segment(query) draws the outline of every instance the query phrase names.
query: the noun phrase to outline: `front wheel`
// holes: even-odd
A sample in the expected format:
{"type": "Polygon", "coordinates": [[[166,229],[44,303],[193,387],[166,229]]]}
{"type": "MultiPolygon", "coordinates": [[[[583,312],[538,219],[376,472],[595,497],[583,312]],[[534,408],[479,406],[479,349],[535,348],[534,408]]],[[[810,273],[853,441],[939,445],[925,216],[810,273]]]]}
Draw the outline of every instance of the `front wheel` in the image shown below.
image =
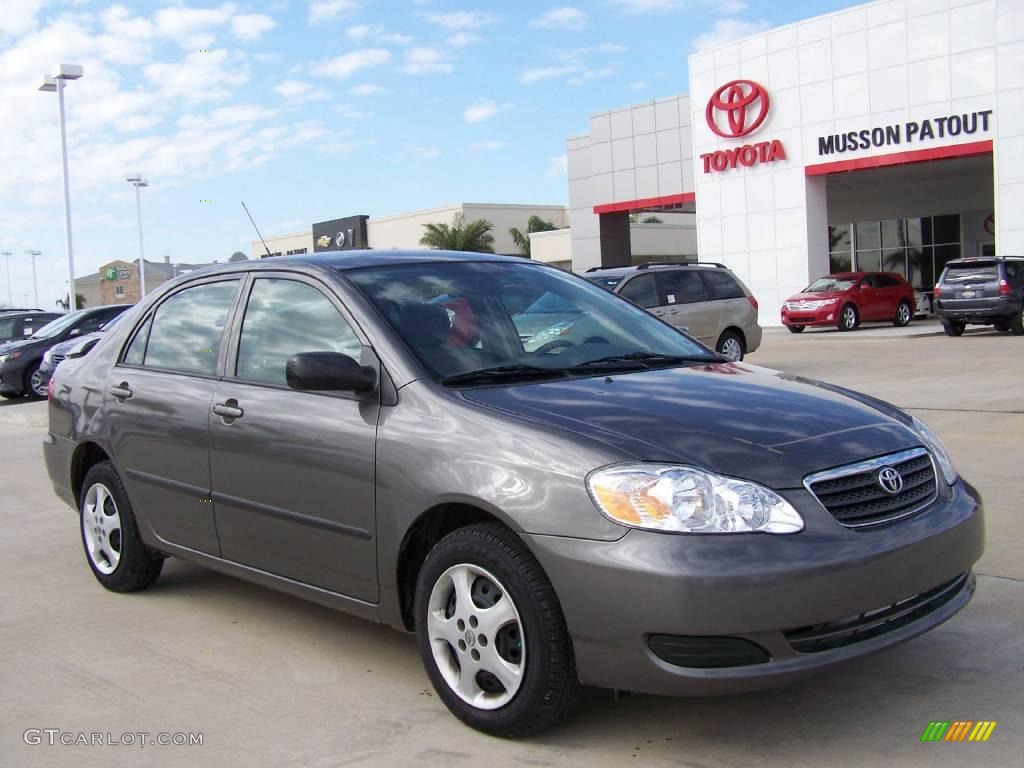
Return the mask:
{"type": "Polygon", "coordinates": [[[86,475],[79,501],[82,539],[88,562],[97,580],[107,589],[117,592],[129,592],[144,589],[152,584],[160,574],[163,564],[162,557],[148,549],[142,541],[131,505],[118,475],[111,462],[105,461],[94,465],[86,475]]]}
{"type": "Polygon", "coordinates": [[[790,332],[796,334],[802,333],[806,327],[802,325],[789,325],[787,327],[790,332]]]}
{"type": "Polygon", "coordinates": [[[716,351],[724,357],[733,362],[737,362],[742,360],[745,352],[743,340],[739,334],[731,330],[727,330],[722,333],[717,342],[716,347],[716,351]]]}
{"type": "Polygon", "coordinates": [[[913,318],[913,311],[909,303],[904,301],[899,304],[896,315],[893,321],[893,324],[898,327],[905,327],[910,324],[910,323],[913,318]]]}
{"type": "Polygon", "coordinates": [[[840,331],[851,331],[857,328],[859,324],[859,315],[856,307],[852,304],[847,304],[841,309],[837,325],[840,331]]]}
{"type": "Polygon", "coordinates": [[[947,336],[958,337],[963,335],[965,328],[965,324],[961,322],[945,322],[943,325],[943,329],[947,336]]]}
{"type": "Polygon", "coordinates": [[[460,528],[444,537],[428,554],[417,580],[415,607],[418,646],[424,666],[439,697],[455,716],[473,728],[496,736],[521,737],[537,733],[565,719],[577,705],[580,690],[569,636],[555,592],[536,559],[512,531],[496,522],[460,528]]]}
{"type": "Polygon", "coordinates": [[[48,378],[40,370],[39,365],[36,365],[28,375],[26,385],[26,389],[34,399],[45,399],[48,394],[48,378]]]}

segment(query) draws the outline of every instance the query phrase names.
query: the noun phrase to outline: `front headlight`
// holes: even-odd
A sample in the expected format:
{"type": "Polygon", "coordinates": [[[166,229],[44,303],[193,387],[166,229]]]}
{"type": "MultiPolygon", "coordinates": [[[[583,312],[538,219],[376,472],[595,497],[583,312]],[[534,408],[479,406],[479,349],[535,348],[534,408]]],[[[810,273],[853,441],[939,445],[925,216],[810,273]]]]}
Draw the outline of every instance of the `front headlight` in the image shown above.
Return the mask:
{"type": "Polygon", "coordinates": [[[660,531],[690,533],[742,533],[746,532],[793,533],[803,529],[803,520],[791,505],[772,490],[750,482],[722,476],[687,466],[639,463],[611,467],[593,472],[587,479],[588,490],[597,508],[615,522],[634,527],[660,531]]]}
{"type": "Polygon", "coordinates": [[[21,356],[21,352],[16,351],[0,355],[0,365],[12,360],[19,358],[21,356]]]}
{"type": "Polygon", "coordinates": [[[947,483],[952,486],[958,480],[958,474],[946,449],[939,437],[923,422],[917,418],[912,416],[913,428],[934,457],[947,483]]]}

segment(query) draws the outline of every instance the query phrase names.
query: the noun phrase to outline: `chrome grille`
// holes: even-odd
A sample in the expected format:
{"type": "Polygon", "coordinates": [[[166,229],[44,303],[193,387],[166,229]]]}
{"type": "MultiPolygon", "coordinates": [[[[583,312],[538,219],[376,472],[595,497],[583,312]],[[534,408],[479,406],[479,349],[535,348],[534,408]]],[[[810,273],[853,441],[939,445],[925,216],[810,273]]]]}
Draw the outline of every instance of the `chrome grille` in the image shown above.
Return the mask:
{"type": "Polygon", "coordinates": [[[923,448],[918,448],[810,475],[804,481],[805,486],[837,521],[848,527],[854,528],[875,525],[912,515],[930,504],[937,497],[937,477],[931,455],[923,448]],[[896,469],[902,481],[902,487],[895,492],[885,489],[879,479],[879,473],[888,468],[896,469]]]}
{"type": "Polygon", "coordinates": [[[61,354],[53,354],[52,357],[52,364],[55,366],[65,359],[66,359],[66,356],[61,354]]]}

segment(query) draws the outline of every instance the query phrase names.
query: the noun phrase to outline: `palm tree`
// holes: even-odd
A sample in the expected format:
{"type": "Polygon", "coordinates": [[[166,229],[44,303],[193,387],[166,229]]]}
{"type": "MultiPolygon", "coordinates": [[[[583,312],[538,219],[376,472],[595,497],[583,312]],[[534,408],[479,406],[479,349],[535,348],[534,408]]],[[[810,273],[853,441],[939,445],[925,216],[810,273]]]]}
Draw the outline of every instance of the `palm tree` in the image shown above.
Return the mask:
{"type": "Polygon", "coordinates": [[[481,219],[465,222],[462,214],[458,213],[454,217],[451,225],[440,223],[428,223],[423,225],[425,230],[419,244],[431,249],[488,253],[494,253],[494,237],[492,233],[493,226],[491,222],[481,219]]]}
{"type": "MultiPolygon", "coordinates": [[[[76,309],[83,309],[85,306],[85,299],[83,295],[76,292],[75,296],[76,302],[76,309]]],[[[69,300],[67,296],[66,298],[56,300],[55,304],[65,311],[68,311],[69,305],[69,300]]]]}
{"type": "Polygon", "coordinates": [[[655,215],[649,215],[642,218],[638,212],[629,216],[630,223],[656,224],[663,223],[663,219],[655,215]]]}
{"type": "Polygon", "coordinates": [[[525,233],[515,227],[509,228],[509,233],[521,254],[527,258],[531,258],[531,250],[529,234],[537,232],[552,231],[558,229],[552,222],[544,220],[536,215],[531,215],[528,220],[525,233]]]}

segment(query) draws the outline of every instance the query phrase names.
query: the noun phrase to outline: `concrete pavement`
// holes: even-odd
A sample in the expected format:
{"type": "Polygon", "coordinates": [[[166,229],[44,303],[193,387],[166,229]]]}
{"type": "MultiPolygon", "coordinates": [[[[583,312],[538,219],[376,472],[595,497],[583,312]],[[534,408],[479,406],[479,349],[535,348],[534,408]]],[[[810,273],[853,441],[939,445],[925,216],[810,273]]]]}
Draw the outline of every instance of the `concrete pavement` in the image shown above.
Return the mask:
{"type": "Polygon", "coordinates": [[[456,722],[433,695],[409,636],[171,559],[153,589],[133,596],[108,593],[96,584],[84,560],[74,514],[53,497],[41,462],[42,427],[0,423],[0,752],[3,765],[32,766],[159,764],[165,766],[500,766],[786,766],[1020,766],[1023,751],[1024,607],[1018,437],[1024,430],[1024,340],[989,333],[966,337],[873,337],[869,334],[771,335],[750,362],[852,386],[911,409],[943,435],[961,471],[984,492],[990,534],[975,600],[959,617],[911,643],[784,689],[743,696],[691,700],[636,696],[615,702],[608,692],[588,690],[581,712],[566,726],[529,742],[507,742],[479,735],[456,722]],[[27,728],[58,728],[66,732],[203,732],[203,746],[56,746],[23,744],[27,728]],[[920,743],[929,720],[998,720],[989,743],[920,743]]]}

